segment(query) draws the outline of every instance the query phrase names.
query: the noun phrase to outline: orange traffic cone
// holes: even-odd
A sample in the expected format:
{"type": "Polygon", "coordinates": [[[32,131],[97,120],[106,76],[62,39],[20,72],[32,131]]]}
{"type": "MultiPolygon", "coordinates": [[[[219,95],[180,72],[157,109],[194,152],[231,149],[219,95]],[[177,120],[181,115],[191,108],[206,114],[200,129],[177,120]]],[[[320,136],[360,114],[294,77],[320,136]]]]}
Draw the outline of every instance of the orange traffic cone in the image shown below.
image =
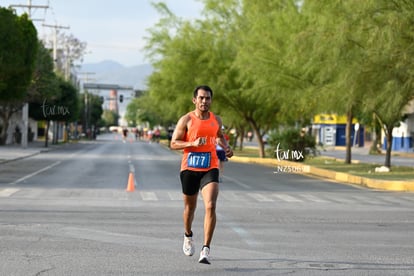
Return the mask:
{"type": "Polygon", "coordinates": [[[133,172],[130,172],[129,175],[127,187],[126,191],[129,192],[133,192],[135,189],[134,179],[134,175],[133,172]]]}

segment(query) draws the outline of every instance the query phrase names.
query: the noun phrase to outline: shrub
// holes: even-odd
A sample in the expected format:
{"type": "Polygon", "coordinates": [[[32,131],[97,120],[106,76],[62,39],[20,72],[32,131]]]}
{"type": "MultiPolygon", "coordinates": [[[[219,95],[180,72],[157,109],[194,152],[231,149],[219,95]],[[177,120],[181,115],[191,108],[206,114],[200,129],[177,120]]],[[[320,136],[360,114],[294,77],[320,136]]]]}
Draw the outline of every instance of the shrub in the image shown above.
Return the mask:
{"type": "Polygon", "coordinates": [[[308,156],[316,152],[316,145],[314,137],[306,133],[305,131],[294,128],[289,128],[281,131],[270,134],[268,141],[269,146],[269,150],[271,150],[271,155],[273,155],[280,160],[285,160],[302,162],[308,156]]]}

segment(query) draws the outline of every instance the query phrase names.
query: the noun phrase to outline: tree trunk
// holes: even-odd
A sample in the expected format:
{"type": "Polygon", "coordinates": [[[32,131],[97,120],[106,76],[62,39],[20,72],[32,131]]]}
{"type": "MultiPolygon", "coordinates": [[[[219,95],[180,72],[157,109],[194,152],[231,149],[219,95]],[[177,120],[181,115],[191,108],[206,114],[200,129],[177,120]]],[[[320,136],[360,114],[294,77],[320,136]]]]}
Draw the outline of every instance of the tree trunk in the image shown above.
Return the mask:
{"type": "Polygon", "coordinates": [[[258,138],[259,148],[259,157],[261,158],[265,158],[266,154],[265,153],[265,147],[262,137],[260,133],[260,131],[255,131],[255,135],[256,134],[258,138]]]}
{"type": "Polygon", "coordinates": [[[392,142],[392,135],[393,127],[387,127],[386,130],[386,154],[384,166],[390,168],[391,168],[391,160],[392,142]]]}
{"type": "Polygon", "coordinates": [[[235,134],[233,142],[234,144],[231,146],[236,149],[238,146],[238,140],[239,134],[237,130],[236,132],[236,136],[235,134]]]}
{"type": "Polygon", "coordinates": [[[352,122],[353,116],[352,111],[348,111],[347,114],[347,118],[345,134],[346,144],[346,152],[345,163],[347,164],[351,164],[351,153],[352,143],[351,139],[352,127],[352,122]]]}
{"type": "Polygon", "coordinates": [[[244,128],[241,128],[240,131],[240,143],[239,147],[240,151],[243,151],[243,147],[245,132],[244,128]]]}
{"type": "Polygon", "coordinates": [[[12,108],[8,105],[2,105],[4,106],[0,106],[0,116],[2,123],[2,124],[0,128],[0,145],[5,145],[7,141],[7,131],[9,127],[9,122],[12,115],[14,113],[13,108],[12,108]]]}
{"type": "Polygon", "coordinates": [[[57,137],[58,133],[57,134],[58,130],[58,123],[57,121],[53,121],[52,134],[52,144],[57,144],[57,139],[58,141],[57,137]]]}
{"type": "Polygon", "coordinates": [[[5,116],[1,116],[3,123],[0,128],[0,145],[4,145],[6,144],[7,136],[7,130],[9,126],[9,120],[4,118],[6,117],[5,116]]]}
{"type": "Polygon", "coordinates": [[[250,124],[253,129],[254,132],[257,138],[259,146],[259,157],[261,158],[265,158],[265,149],[262,134],[261,136],[260,130],[257,126],[254,121],[250,121],[250,124]]]}
{"type": "Polygon", "coordinates": [[[381,127],[377,121],[375,117],[375,115],[373,115],[373,124],[372,122],[374,136],[370,150],[370,154],[380,154],[381,152],[380,147],[381,149],[381,127]]]}
{"type": "Polygon", "coordinates": [[[50,125],[50,121],[48,120],[46,125],[45,132],[45,148],[49,147],[48,146],[48,138],[49,140],[48,136],[49,138],[48,134],[50,125]]]}

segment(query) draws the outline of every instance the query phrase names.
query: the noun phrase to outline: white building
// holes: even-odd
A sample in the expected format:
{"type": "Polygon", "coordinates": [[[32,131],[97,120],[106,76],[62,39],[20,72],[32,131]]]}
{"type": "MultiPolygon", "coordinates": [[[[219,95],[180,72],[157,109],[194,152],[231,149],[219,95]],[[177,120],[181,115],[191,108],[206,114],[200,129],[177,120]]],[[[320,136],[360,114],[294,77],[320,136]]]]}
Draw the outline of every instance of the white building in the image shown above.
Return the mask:
{"type": "MultiPolygon", "coordinates": [[[[393,129],[392,151],[409,152],[413,152],[414,150],[413,140],[414,134],[414,100],[408,104],[403,113],[407,116],[404,121],[400,122],[400,126],[393,129]]],[[[386,140],[385,135],[386,134],[382,133],[382,139],[384,143],[384,150],[386,147],[386,140]]]]}

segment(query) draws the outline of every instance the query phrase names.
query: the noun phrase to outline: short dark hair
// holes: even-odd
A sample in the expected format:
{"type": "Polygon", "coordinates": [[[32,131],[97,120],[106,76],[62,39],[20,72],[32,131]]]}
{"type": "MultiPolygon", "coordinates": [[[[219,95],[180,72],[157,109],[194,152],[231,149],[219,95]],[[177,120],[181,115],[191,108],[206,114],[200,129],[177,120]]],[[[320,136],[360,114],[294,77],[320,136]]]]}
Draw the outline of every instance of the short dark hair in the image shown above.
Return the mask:
{"type": "Polygon", "coordinates": [[[205,91],[210,92],[212,98],[213,96],[213,92],[211,88],[209,86],[205,85],[200,85],[196,87],[193,92],[193,97],[196,98],[198,94],[198,90],[200,89],[205,90],[205,91]]]}

